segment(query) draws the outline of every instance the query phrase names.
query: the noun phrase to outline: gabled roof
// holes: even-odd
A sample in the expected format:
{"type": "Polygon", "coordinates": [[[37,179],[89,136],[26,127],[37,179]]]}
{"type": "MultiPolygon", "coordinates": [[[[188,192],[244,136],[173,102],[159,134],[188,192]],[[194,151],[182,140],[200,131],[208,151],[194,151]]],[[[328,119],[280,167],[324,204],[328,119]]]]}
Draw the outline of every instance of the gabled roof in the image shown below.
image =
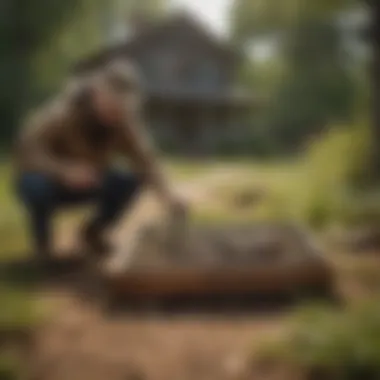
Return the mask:
{"type": "Polygon", "coordinates": [[[107,47],[80,61],[74,67],[74,72],[79,72],[86,71],[94,67],[101,65],[110,59],[116,58],[121,55],[127,55],[140,46],[153,38],[159,38],[159,36],[164,35],[178,28],[186,28],[190,30],[203,41],[213,51],[229,61],[234,62],[241,58],[237,50],[225,41],[218,37],[203,24],[194,17],[187,13],[181,13],[158,22],[152,23],[140,32],[128,38],[124,42],[111,46],[107,47]]]}

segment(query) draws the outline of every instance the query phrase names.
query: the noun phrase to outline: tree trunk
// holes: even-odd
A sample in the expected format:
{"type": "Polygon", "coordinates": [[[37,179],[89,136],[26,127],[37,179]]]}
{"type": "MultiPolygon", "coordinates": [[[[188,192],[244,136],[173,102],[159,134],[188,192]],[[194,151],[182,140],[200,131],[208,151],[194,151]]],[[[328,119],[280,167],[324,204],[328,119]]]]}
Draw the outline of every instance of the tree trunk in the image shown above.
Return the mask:
{"type": "Polygon", "coordinates": [[[373,48],[372,75],[372,125],[373,147],[373,168],[375,171],[376,178],[380,178],[380,2],[376,1],[371,1],[372,16],[373,18],[371,32],[371,39],[373,48]]]}

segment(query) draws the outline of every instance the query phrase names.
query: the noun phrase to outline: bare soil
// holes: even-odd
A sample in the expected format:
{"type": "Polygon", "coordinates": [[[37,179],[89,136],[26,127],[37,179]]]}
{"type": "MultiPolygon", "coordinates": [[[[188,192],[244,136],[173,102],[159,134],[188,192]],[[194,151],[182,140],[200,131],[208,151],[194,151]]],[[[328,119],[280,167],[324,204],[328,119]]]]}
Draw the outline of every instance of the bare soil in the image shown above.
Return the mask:
{"type": "Polygon", "coordinates": [[[49,322],[39,332],[34,353],[36,378],[43,380],[95,380],[112,379],[116,380],[139,379],[165,380],[169,379],[210,380],[255,379],[250,367],[250,358],[254,345],[263,335],[274,334],[281,329],[281,316],[267,315],[224,316],[201,314],[174,315],[166,314],[124,314],[112,317],[105,314],[95,306],[67,293],[54,292],[44,295],[45,302],[54,306],[54,314],[49,322]]]}

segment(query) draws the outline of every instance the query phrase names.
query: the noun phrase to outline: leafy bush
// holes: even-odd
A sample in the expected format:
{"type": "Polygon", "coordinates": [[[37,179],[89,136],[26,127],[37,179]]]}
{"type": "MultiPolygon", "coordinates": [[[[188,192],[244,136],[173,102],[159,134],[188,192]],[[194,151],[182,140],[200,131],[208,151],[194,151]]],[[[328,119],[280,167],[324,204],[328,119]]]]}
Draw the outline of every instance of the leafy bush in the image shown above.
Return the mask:
{"type": "MultiPolygon", "coordinates": [[[[369,217],[370,212],[362,213],[364,205],[361,200],[366,199],[367,194],[353,191],[360,178],[364,177],[368,161],[368,153],[369,139],[367,126],[360,125],[350,128],[337,127],[329,129],[327,133],[314,141],[300,158],[300,165],[298,178],[293,179],[293,183],[288,186],[287,193],[282,192],[282,206],[287,208],[288,218],[296,219],[315,228],[321,228],[330,223],[338,222],[345,223],[348,217],[358,218],[360,213],[364,218],[369,217]]],[[[369,208],[374,209],[375,199],[369,208]]],[[[276,207],[280,204],[277,200],[276,207]]],[[[378,205],[380,209],[380,202],[377,202],[378,205]]]]}
{"type": "Polygon", "coordinates": [[[369,161],[369,146],[370,142],[369,129],[366,125],[360,124],[349,128],[341,126],[333,127],[329,128],[327,132],[319,138],[313,141],[306,150],[302,158],[303,162],[312,182],[320,184],[320,186],[332,188],[343,185],[350,184],[365,172],[369,161]]]}
{"type": "Polygon", "coordinates": [[[368,184],[369,174],[369,159],[370,145],[369,130],[366,125],[358,125],[349,129],[339,128],[332,129],[322,138],[314,142],[303,156],[305,176],[309,176],[307,180],[309,197],[307,213],[311,221],[317,217],[320,223],[323,219],[346,225],[378,224],[380,220],[380,195],[367,187],[363,188],[363,184],[368,184]]]}

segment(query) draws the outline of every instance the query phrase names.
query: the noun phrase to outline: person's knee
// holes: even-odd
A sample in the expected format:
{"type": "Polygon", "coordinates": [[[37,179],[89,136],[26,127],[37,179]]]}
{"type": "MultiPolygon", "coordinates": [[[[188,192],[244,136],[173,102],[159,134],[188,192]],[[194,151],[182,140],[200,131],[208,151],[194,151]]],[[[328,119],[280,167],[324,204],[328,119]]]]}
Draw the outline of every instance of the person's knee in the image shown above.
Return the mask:
{"type": "Polygon", "coordinates": [[[52,181],[44,175],[35,173],[29,173],[23,175],[20,179],[18,185],[18,192],[21,199],[25,204],[29,206],[38,208],[48,206],[51,202],[53,195],[54,189],[54,185],[52,181]]]}
{"type": "Polygon", "coordinates": [[[127,199],[131,197],[136,194],[140,190],[143,185],[143,182],[138,176],[131,173],[115,171],[109,174],[107,180],[106,185],[113,197],[120,199],[127,199]]]}

